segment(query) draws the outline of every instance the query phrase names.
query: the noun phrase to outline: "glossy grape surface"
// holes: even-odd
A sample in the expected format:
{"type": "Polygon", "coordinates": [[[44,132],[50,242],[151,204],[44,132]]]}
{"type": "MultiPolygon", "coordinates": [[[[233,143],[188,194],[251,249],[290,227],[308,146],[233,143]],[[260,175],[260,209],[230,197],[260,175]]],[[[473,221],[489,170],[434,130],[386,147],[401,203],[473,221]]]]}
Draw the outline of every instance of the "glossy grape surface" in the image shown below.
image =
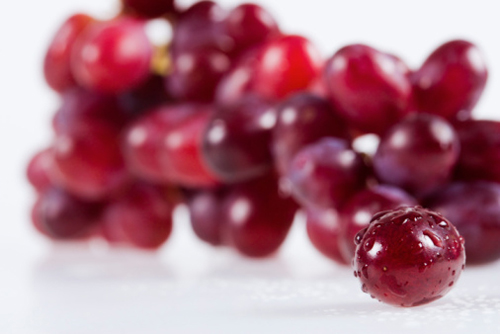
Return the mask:
{"type": "Polygon", "coordinates": [[[460,146],[456,132],[450,124],[440,117],[428,114],[413,114],[395,126],[383,137],[373,160],[374,169],[377,176],[382,182],[402,188],[417,196],[421,196],[430,193],[446,183],[450,178],[460,153],[460,146]]]}
{"type": "Polygon", "coordinates": [[[357,234],[356,239],[357,245],[354,262],[355,275],[361,282],[363,291],[383,302],[398,306],[408,307],[422,305],[442,297],[449,292],[458,279],[465,265],[465,258],[464,241],[452,224],[441,215],[418,207],[381,212],[375,215],[368,227],[357,234]]]}
{"type": "Polygon", "coordinates": [[[166,194],[162,188],[144,184],[135,184],[122,196],[109,203],[103,213],[102,223],[104,236],[109,242],[128,244],[141,248],[148,249],[155,249],[161,246],[168,238],[172,229],[172,205],[167,201],[166,194]]]}
{"type": "Polygon", "coordinates": [[[294,195],[297,200],[307,207],[330,208],[337,208],[358,191],[365,187],[369,171],[362,156],[351,149],[347,141],[334,138],[324,138],[318,142],[305,147],[297,153],[290,165],[289,171],[287,176],[292,185],[294,195]]]}
{"type": "Polygon", "coordinates": [[[365,45],[355,44],[343,48],[327,61],[324,71],[324,77],[329,95],[334,105],[350,125],[364,132],[380,134],[385,133],[390,126],[396,123],[410,112],[412,93],[412,87],[408,75],[408,68],[396,57],[379,51],[365,45]]]}
{"type": "Polygon", "coordinates": [[[272,167],[272,157],[270,149],[272,131],[276,123],[276,110],[267,102],[252,95],[231,106],[219,108],[209,123],[204,136],[203,153],[205,160],[210,168],[218,177],[227,182],[243,181],[266,173],[272,167]]]}
{"type": "Polygon", "coordinates": [[[455,40],[443,44],[430,55],[419,70],[415,72],[412,76],[416,104],[419,111],[435,114],[450,120],[459,119],[463,120],[469,118],[485,87],[488,77],[488,73],[484,59],[479,49],[470,42],[462,40],[455,40]]]}
{"type": "Polygon", "coordinates": [[[276,125],[273,134],[272,149],[278,171],[284,176],[288,170],[288,166],[293,157],[301,148],[318,140],[324,137],[335,137],[349,139],[345,122],[338,115],[327,100],[309,93],[300,93],[289,98],[280,104],[278,111],[278,116],[276,125]]]}
{"type": "Polygon", "coordinates": [[[145,81],[149,75],[153,49],[151,43],[147,37],[141,21],[127,18],[122,18],[111,21],[92,23],[78,39],[73,49],[71,57],[71,70],[77,82],[84,87],[103,93],[120,93],[135,88],[145,81]]]}

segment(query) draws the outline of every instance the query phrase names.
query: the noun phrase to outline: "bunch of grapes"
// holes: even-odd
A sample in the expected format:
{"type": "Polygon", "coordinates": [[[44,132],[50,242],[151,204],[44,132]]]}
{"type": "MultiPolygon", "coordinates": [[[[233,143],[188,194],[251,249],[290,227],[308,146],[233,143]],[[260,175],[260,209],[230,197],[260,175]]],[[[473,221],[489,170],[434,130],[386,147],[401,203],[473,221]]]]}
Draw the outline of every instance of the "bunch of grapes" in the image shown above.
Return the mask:
{"type": "Polygon", "coordinates": [[[381,300],[404,306],[421,305],[445,294],[463,269],[465,238],[468,264],[491,262],[500,257],[500,122],[473,119],[472,112],[486,84],[488,72],[478,47],[464,40],[449,41],[435,50],[416,71],[411,69],[398,57],[361,44],[345,46],[326,60],[306,37],[284,33],[268,11],[255,4],[242,4],[228,11],[211,1],[201,1],[188,8],[178,8],[172,0],[123,0],[120,14],[105,22],[81,13],[72,16],[59,28],[46,53],[44,71],[47,84],[60,95],[61,104],[52,121],[54,139],[49,147],[35,155],[28,167],[28,178],[39,196],[32,210],[32,223],[41,233],[54,240],[103,238],[110,243],[149,249],[159,248],[171,234],[173,208],[182,202],[188,206],[193,230],[200,239],[215,246],[232,247],[248,257],[262,257],[275,253],[286,238],[298,208],[306,212],[308,238],[319,251],[340,264],[353,264],[365,290],[381,300]],[[155,45],[145,31],[152,18],[170,24],[174,33],[168,45],[155,45]],[[373,152],[360,150],[356,142],[368,136],[379,145],[373,152]],[[428,277],[426,287],[411,285],[417,278],[428,277]],[[443,215],[414,206],[419,204],[443,215]]]}

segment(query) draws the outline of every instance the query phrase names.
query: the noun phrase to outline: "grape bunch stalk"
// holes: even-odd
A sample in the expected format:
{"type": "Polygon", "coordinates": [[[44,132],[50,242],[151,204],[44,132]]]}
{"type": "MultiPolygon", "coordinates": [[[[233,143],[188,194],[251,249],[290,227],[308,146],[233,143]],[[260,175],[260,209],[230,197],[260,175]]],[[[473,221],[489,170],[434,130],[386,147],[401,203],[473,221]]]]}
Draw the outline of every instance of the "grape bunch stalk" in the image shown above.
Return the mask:
{"type": "Polygon", "coordinates": [[[99,237],[110,244],[154,250],[166,243],[173,229],[172,212],[177,205],[184,204],[189,208],[192,228],[198,239],[213,246],[232,248],[245,256],[260,258],[275,254],[285,240],[298,210],[305,212],[308,238],[318,251],[340,265],[353,266],[365,292],[382,301],[405,307],[425,304],[448,293],[466,264],[485,264],[500,259],[500,122],[474,119],[473,111],[487,83],[488,71],[479,47],[465,40],[450,40],[433,51],[418,69],[412,69],[399,57],[363,44],[351,44],[324,58],[309,38],[284,32],[268,10],[251,2],[227,9],[212,1],[200,1],[184,9],[172,0],[122,0],[120,10],[114,17],[103,21],[79,12],[65,20],[49,44],[43,68],[47,85],[60,96],[60,106],[52,118],[53,141],[31,158],[26,174],[38,197],[32,209],[32,224],[41,234],[53,240],[87,240],[99,237]],[[158,43],[148,32],[152,22],[171,26],[173,35],[168,43],[158,43]],[[375,152],[361,151],[355,143],[369,134],[379,140],[375,152]]]}

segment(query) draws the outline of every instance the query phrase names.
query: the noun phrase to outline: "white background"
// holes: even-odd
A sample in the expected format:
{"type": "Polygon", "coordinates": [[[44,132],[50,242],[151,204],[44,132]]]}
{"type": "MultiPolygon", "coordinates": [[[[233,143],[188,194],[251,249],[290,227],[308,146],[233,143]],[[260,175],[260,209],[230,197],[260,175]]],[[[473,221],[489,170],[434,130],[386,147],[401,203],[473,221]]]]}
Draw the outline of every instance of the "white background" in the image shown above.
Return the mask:
{"type": "MultiPolygon", "coordinates": [[[[54,247],[32,231],[28,220],[29,207],[34,197],[24,178],[25,166],[31,154],[50,143],[50,117],[57,107],[58,99],[43,83],[41,65],[46,46],[54,31],[67,16],[76,11],[83,11],[103,17],[110,16],[116,7],[116,0],[74,0],[14,1],[1,0],[0,5],[0,211],[0,333],[68,334],[72,333],[276,333],[421,332],[469,332],[473,329],[490,333],[500,329],[500,290],[498,283],[500,264],[467,269],[455,290],[445,298],[428,306],[411,309],[397,309],[377,303],[361,292],[350,270],[339,267],[318,255],[307,242],[302,224],[297,224],[282,250],[276,257],[259,262],[244,259],[230,252],[213,250],[195,241],[186,221],[185,212],[178,212],[174,234],[168,244],[156,255],[138,252],[107,252],[103,245],[54,247]]],[[[322,0],[261,0],[271,10],[285,31],[303,34],[315,41],[326,57],[345,44],[361,42],[398,54],[415,69],[438,44],[453,38],[468,38],[480,46],[489,64],[490,80],[476,112],[480,118],[500,118],[500,38],[499,4],[491,0],[460,1],[430,0],[413,1],[381,0],[334,1],[322,0]]],[[[228,7],[239,1],[219,1],[228,7]]]]}

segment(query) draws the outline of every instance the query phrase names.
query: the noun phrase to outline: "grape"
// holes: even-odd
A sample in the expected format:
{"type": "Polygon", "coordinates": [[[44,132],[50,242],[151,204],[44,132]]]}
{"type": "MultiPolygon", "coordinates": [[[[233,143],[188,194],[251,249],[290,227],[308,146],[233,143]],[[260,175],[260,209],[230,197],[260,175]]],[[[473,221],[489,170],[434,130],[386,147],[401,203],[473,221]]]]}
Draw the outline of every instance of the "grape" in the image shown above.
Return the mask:
{"type": "Polygon", "coordinates": [[[335,107],[348,122],[352,126],[364,132],[382,134],[391,126],[403,118],[410,111],[412,88],[408,75],[408,69],[404,63],[396,57],[379,51],[365,45],[357,44],[344,47],[328,60],[324,70],[324,77],[329,95],[335,107]]]}
{"type": "Polygon", "coordinates": [[[288,178],[292,185],[294,195],[297,200],[307,207],[326,208],[337,208],[358,191],[365,187],[369,171],[361,155],[350,149],[347,141],[334,138],[325,138],[315,143],[307,146],[298,152],[292,161],[288,173],[288,178]]]}
{"type": "Polygon", "coordinates": [[[417,196],[423,196],[437,189],[448,181],[459,156],[460,146],[456,132],[449,123],[440,117],[428,114],[413,114],[395,126],[383,137],[373,160],[374,169],[377,176],[382,182],[402,188],[417,196]]]}
{"type": "Polygon", "coordinates": [[[419,70],[412,75],[412,79],[417,107],[421,111],[438,115],[450,120],[459,119],[463,120],[469,118],[486,85],[488,73],[484,59],[479,49],[471,43],[463,40],[455,40],[443,44],[430,55],[419,70]]]}
{"type": "Polygon", "coordinates": [[[272,158],[270,150],[271,134],[276,121],[276,111],[269,103],[253,96],[248,96],[232,106],[221,108],[216,112],[209,124],[204,135],[203,154],[208,165],[215,174],[226,182],[243,181],[264,174],[272,167],[272,158]]]}
{"type": "Polygon", "coordinates": [[[287,99],[279,106],[277,123],[273,133],[272,149],[278,170],[283,175],[287,174],[288,166],[294,155],[304,146],[315,142],[324,137],[335,137],[349,139],[345,123],[331,106],[328,101],[309,93],[299,93],[287,99]]]}
{"type": "Polygon", "coordinates": [[[142,21],[126,18],[120,18],[112,21],[94,23],[88,27],[76,42],[71,55],[71,70],[77,82],[83,87],[105,93],[120,93],[137,87],[146,80],[149,74],[153,48],[145,33],[142,21]]]}
{"type": "Polygon", "coordinates": [[[398,306],[408,307],[422,305],[440,298],[450,291],[452,287],[459,277],[465,265],[464,241],[452,224],[439,214],[417,207],[413,207],[378,213],[373,218],[369,226],[356,235],[357,246],[354,261],[355,274],[362,283],[362,290],[383,302],[398,306]]]}
{"type": "Polygon", "coordinates": [[[123,243],[146,249],[155,249],[161,246],[169,237],[172,229],[172,205],[167,201],[166,194],[162,188],[145,184],[136,183],[123,196],[110,202],[104,210],[102,220],[104,235],[106,239],[114,243],[123,243]]]}
{"type": "Polygon", "coordinates": [[[51,187],[40,195],[39,199],[35,205],[32,214],[32,219],[35,226],[45,235],[51,238],[61,240],[79,238],[84,237],[89,235],[92,229],[96,227],[102,211],[103,203],[99,202],[85,200],[70,194],[62,189],[51,187]]]}

